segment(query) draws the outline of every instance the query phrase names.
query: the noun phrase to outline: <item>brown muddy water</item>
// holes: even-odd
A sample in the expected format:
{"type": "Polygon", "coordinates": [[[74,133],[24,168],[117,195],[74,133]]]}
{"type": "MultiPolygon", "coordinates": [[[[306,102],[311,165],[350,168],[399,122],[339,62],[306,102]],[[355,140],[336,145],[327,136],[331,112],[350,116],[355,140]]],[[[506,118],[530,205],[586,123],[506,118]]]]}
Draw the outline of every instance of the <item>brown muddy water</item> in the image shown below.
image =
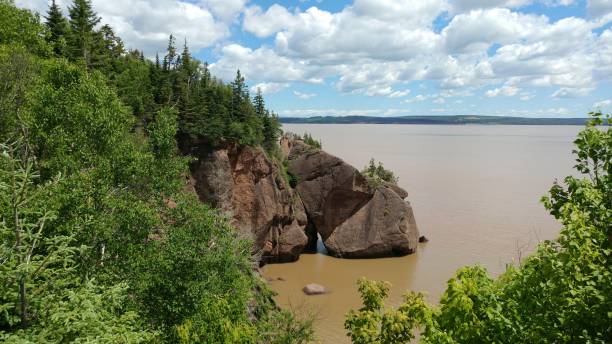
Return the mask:
{"type": "Polygon", "coordinates": [[[531,252],[538,241],[554,238],[561,227],[547,213],[539,201],[554,181],[572,173],[572,142],[581,127],[575,126],[498,126],[356,125],[284,125],[283,130],[298,133],[308,132],[322,140],[324,149],[360,169],[372,158],[381,161],[399,177],[399,184],[407,190],[421,234],[427,236],[431,241],[420,245],[417,253],[406,257],[362,260],[348,260],[332,258],[322,253],[302,255],[297,263],[269,265],[262,270],[272,289],[278,293],[276,300],[283,307],[316,314],[315,327],[318,343],[348,343],[343,324],[345,313],[361,306],[355,283],[360,276],[393,283],[389,305],[399,304],[403,291],[412,290],[427,292],[430,302],[437,302],[447,281],[459,267],[481,263],[493,274],[499,274],[511,263],[531,252]],[[329,294],[318,296],[305,296],[301,290],[307,283],[320,283],[330,290],[329,294]]]}

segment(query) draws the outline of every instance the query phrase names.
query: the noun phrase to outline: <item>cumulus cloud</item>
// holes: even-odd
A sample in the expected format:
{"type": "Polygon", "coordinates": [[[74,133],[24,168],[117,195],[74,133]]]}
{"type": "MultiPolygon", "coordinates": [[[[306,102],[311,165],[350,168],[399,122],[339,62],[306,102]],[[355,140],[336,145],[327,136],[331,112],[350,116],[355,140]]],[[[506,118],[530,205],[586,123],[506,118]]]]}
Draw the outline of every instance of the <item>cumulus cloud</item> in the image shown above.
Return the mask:
{"type": "Polygon", "coordinates": [[[410,109],[395,108],[383,109],[335,109],[290,109],[282,110],[278,113],[284,117],[304,117],[327,116],[375,116],[390,117],[406,115],[412,112],[410,109]]]}
{"type": "Polygon", "coordinates": [[[505,85],[505,86],[486,91],[485,95],[490,98],[492,97],[503,96],[512,96],[516,95],[519,90],[517,87],[509,85],[505,85]]]}
{"type": "Polygon", "coordinates": [[[452,9],[456,12],[465,12],[476,9],[492,8],[499,7],[516,8],[524,6],[532,3],[532,0],[455,0],[452,4],[452,9]]]}
{"type": "Polygon", "coordinates": [[[289,83],[259,83],[251,87],[250,92],[255,93],[259,90],[260,90],[262,94],[271,94],[279,92],[288,87],[289,87],[289,83]]]}
{"type": "Polygon", "coordinates": [[[277,54],[272,49],[264,47],[253,49],[237,44],[231,44],[224,46],[221,50],[222,58],[210,65],[211,72],[225,80],[232,80],[238,67],[247,79],[265,80],[268,82],[275,82],[280,83],[284,82],[305,81],[315,83],[319,83],[323,80],[317,77],[317,71],[310,67],[307,63],[294,60],[288,57],[284,57],[277,54]]]}
{"type": "Polygon", "coordinates": [[[307,100],[312,98],[316,96],[316,94],[314,93],[305,93],[298,91],[294,91],[293,94],[298,98],[303,100],[307,100]]]}
{"type": "Polygon", "coordinates": [[[408,89],[401,91],[395,91],[389,94],[388,97],[391,98],[399,98],[404,97],[410,94],[412,92],[408,89]]]}
{"type": "Polygon", "coordinates": [[[612,103],[612,100],[608,99],[600,101],[599,101],[593,104],[593,108],[597,109],[601,109],[609,107],[612,103]]]}
{"type": "Polygon", "coordinates": [[[259,38],[267,37],[289,26],[293,19],[293,15],[284,7],[277,4],[274,4],[264,12],[259,6],[253,6],[246,9],[244,19],[243,26],[244,30],[254,34],[259,38]]]}
{"type": "Polygon", "coordinates": [[[421,102],[427,100],[428,97],[424,95],[420,94],[413,98],[405,100],[404,103],[412,103],[421,102]]]}
{"type": "Polygon", "coordinates": [[[612,12],[612,0],[587,0],[587,9],[589,14],[594,17],[599,17],[604,16],[612,12]]]}
{"type": "Polygon", "coordinates": [[[225,21],[231,21],[235,20],[237,16],[243,9],[248,1],[249,0],[203,0],[200,2],[203,7],[210,9],[215,16],[225,21]]]}
{"type": "MultiPolygon", "coordinates": [[[[92,4],[104,23],[111,25],[115,31],[125,42],[128,48],[143,50],[147,56],[152,56],[157,52],[165,51],[169,35],[174,34],[180,42],[187,38],[190,47],[194,52],[210,46],[222,39],[229,36],[229,27],[213,15],[211,9],[221,11],[221,3],[228,0],[212,0],[197,4],[186,1],[176,0],[142,0],[120,1],[93,0],[92,4]]],[[[45,14],[48,7],[48,0],[17,0],[15,4],[45,14]]],[[[57,2],[65,9],[72,1],[63,0],[57,2]]],[[[236,0],[231,0],[234,4],[236,0]]]]}
{"type": "MultiPolygon", "coordinates": [[[[317,7],[317,1],[308,1],[312,6],[304,10],[275,4],[265,8],[253,1],[243,0],[139,0],[120,2],[93,0],[94,5],[106,23],[111,24],[130,47],[143,48],[148,55],[164,51],[169,33],[174,33],[180,43],[185,36],[192,50],[214,46],[216,61],[209,66],[214,74],[226,80],[232,80],[238,67],[247,78],[255,83],[264,83],[270,91],[295,82],[320,83],[329,82],[340,92],[401,99],[410,95],[407,86],[412,82],[427,81],[439,88],[438,94],[420,95],[402,101],[406,103],[483,94],[489,97],[514,96],[522,100],[531,100],[536,93],[523,91],[541,88],[556,99],[587,96],[602,83],[612,81],[612,30],[606,26],[612,19],[612,0],[588,0],[586,5],[574,0],[356,0],[337,11],[328,11],[317,7]],[[572,16],[554,20],[544,15],[527,13],[527,6],[535,2],[548,6],[585,6],[589,14],[586,18],[572,16]],[[266,40],[260,47],[230,41],[230,27],[241,24],[243,30],[266,40]]],[[[18,5],[42,11],[46,10],[48,0],[16,0],[18,5]]]]}

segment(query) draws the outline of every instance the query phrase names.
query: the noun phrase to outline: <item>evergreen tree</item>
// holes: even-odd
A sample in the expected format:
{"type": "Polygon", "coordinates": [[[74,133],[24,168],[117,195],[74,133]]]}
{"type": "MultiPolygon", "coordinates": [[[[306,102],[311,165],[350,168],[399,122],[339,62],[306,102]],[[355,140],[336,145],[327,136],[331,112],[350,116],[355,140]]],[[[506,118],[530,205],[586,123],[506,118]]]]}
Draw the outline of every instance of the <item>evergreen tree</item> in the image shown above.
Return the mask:
{"type": "Polygon", "coordinates": [[[94,51],[96,36],[95,27],[101,20],[93,10],[90,0],[75,0],[73,4],[69,9],[70,25],[71,33],[69,43],[70,55],[74,60],[82,59],[87,67],[91,67],[92,57],[94,51]]]}
{"type": "Polygon", "coordinates": [[[59,57],[65,55],[66,45],[66,35],[68,31],[68,23],[66,19],[63,15],[60,8],[57,4],[55,0],[53,0],[48,10],[46,18],[46,24],[49,29],[49,33],[46,40],[52,45],[54,54],[59,57]]]}
{"type": "Polygon", "coordinates": [[[117,71],[117,65],[119,57],[125,53],[123,41],[119,37],[115,35],[114,30],[108,25],[103,25],[98,32],[95,33],[94,47],[92,61],[91,60],[92,65],[98,69],[102,69],[104,73],[112,78],[117,71]]]}
{"type": "Polygon", "coordinates": [[[176,50],[175,39],[173,35],[171,34],[169,38],[167,50],[167,53],[164,59],[163,66],[164,71],[168,71],[174,68],[176,60],[176,55],[177,57],[176,50]]]}
{"type": "Polygon", "coordinates": [[[245,84],[245,79],[241,74],[240,70],[237,70],[235,80],[231,83],[232,93],[231,115],[234,120],[241,118],[244,114],[241,111],[242,105],[244,98],[246,85],[245,84]]]}
{"type": "Polygon", "coordinates": [[[254,104],[256,115],[262,118],[270,114],[266,114],[265,103],[262,93],[261,88],[260,89],[258,86],[256,95],[254,98],[254,104]]]}

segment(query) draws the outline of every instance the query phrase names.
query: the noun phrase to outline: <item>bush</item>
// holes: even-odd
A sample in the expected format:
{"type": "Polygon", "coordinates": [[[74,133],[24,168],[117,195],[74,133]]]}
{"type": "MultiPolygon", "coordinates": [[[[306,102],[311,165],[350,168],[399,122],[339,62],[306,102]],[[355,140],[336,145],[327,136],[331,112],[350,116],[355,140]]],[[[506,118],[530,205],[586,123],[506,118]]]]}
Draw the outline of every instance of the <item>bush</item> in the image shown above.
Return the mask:
{"type": "Polygon", "coordinates": [[[361,172],[362,175],[372,183],[375,185],[378,185],[387,182],[397,184],[399,179],[395,176],[393,172],[384,168],[383,164],[380,162],[376,163],[375,159],[371,159],[368,164],[361,172]]]}

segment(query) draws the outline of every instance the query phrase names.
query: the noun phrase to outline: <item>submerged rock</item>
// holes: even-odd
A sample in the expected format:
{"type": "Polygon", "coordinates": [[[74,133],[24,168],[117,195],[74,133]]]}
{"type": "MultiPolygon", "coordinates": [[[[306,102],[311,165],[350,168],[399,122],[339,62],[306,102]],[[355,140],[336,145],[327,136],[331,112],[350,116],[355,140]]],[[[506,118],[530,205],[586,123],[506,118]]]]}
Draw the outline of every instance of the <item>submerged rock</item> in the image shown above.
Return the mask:
{"type": "Polygon", "coordinates": [[[296,261],[308,242],[308,238],[305,232],[307,218],[300,198],[289,186],[282,176],[277,166],[270,161],[263,150],[259,148],[232,145],[225,148],[199,153],[198,160],[192,165],[191,172],[196,192],[201,200],[210,204],[228,214],[232,220],[232,224],[247,236],[253,239],[255,254],[259,256],[262,263],[296,261]]]}
{"type": "Polygon", "coordinates": [[[312,283],[307,285],[301,290],[307,295],[319,295],[327,293],[327,291],[325,287],[321,285],[314,283],[312,283]]]}
{"type": "Polygon", "coordinates": [[[403,255],[415,252],[419,236],[411,205],[402,199],[407,197],[407,192],[394,184],[372,185],[364,178],[358,170],[336,157],[306,144],[301,141],[284,138],[282,144],[283,150],[288,151],[288,170],[297,180],[296,189],[302,200],[310,223],[321,237],[330,254],[338,257],[353,258],[368,258],[403,255]]]}

